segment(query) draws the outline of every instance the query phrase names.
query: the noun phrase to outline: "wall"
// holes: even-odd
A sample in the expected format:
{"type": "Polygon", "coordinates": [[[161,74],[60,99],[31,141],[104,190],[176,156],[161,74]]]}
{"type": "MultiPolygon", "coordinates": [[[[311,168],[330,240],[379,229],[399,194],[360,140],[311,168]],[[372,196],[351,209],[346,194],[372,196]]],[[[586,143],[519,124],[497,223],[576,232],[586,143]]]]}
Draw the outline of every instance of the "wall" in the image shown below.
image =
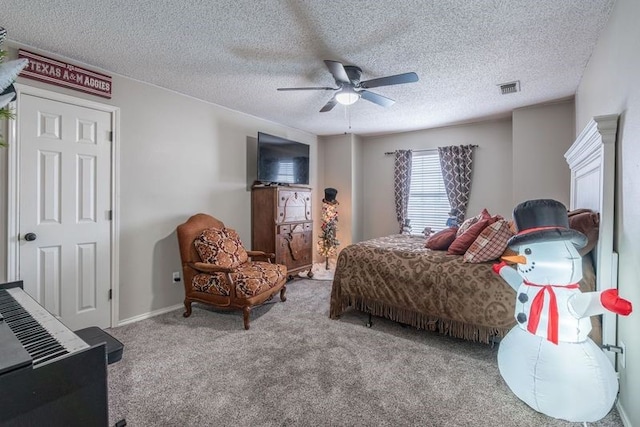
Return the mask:
{"type": "MultiPolygon", "coordinates": [[[[255,147],[255,136],[261,131],[309,144],[311,159],[311,186],[315,188],[317,180],[317,140],[316,136],[233,111],[151,85],[113,75],[113,96],[111,100],[103,100],[76,92],[20,78],[18,82],[121,107],[120,148],[120,235],[119,320],[124,320],[180,303],[184,297],[182,284],[173,284],[171,278],[172,271],[181,271],[175,227],[193,214],[199,212],[210,213],[237,230],[248,247],[251,240],[250,213],[250,194],[247,190],[247,147],[255,147]]],[[[319,206],[319,200],[316,193],[315,207],[319,206]]],[[[41,52],[48,57],[53,54],[41,52]]]]}
{"type": "Polygon", "coordinates": [[[352,242],[359,242],[363,240],[363,220],[365,213],[363,209],[364,199],[364,193],[363,188],[364,184],[363,175],[363,141],[362,137],[356,135],[352,135],[352,160],[351,164],[352,174],[352,223],[352,242]]]}
{"type": "Polygon", "coordinates": [[[634,303],[635,310],[629,317],[618,317],[618,342],[626,343],[626,368],[618,367],[620,374],[620,385],[619,408],[626,426],[640,426],[640,406],[637,401],[640,396],[640,290],[640,183],[640,57],[640,27],[637,22],[640,12],[640,3],[636,0],[616,0],[609,20],[588,63],[576,95],[576,135],[580,132],[593,116],[609,114],[620,114],[616,148],[617,153],[615,206],[616,214],[616,224],[614,247],[619,254],[618,286],[620,294],[634,303]]]}
{"type": "Polygon", "coordinates": [[[513,131],[513,151],[512,166],[513,206],[530,199],[551,198],[560,201],[569,207],[570,189],[570,169],[565,160],[564,155],[575,139],[574,130],[574,104],[573,99],[555,104],[541,105],[514,110],[512,115],[513,131]]]}
{"type": "MultiPolygon", "coordinates": [[[[353,202],[353,159],[352,134],[341,135],[321,137],[319,143],[323,147],[324,153],[324,179],[322,188],[318,189],[322,192],[324,188],[331,187],[338,190],[336,198],[339,203],[338,210],[338,227],[337,238],[340,243],[338,251],[345,247],[353,242],[353,224],[356,220],[353,210],[354,203],[353,202]]],[[[321,224],[321,217],[319,217],[318,226],[321,224]]]]}
{"type": "Polygon", "coordinates": [[[435,148],[439,146],[477,144],[474,154],[474,161],[471,193],[467,212],[468,216],[475,215],[485,207],[492,213],[510,217],[513,208],[512,197],[512,126],[510,118],[463,125],[363,138],[361,150],[362,154],[363,239],[368,239],[398,232],[394,203],[393,176],[394,157],[383,153],[401,149],[424,149],[435,148]]]}

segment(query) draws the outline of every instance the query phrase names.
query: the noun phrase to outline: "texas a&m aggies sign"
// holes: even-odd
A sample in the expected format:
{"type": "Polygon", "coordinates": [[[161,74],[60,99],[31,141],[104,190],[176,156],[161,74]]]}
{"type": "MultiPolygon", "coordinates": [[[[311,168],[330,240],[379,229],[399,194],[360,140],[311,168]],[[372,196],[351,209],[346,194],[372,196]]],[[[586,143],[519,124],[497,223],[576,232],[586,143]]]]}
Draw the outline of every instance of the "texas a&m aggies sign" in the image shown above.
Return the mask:
{"type": "Polygon", "coordinates": [[[18,57],[28,59],[28,63],[19,76],[81,91],[106,98],[111,98],[112,82],[112,78],[109,76],[46,57],[20,49],[18,57]]]}

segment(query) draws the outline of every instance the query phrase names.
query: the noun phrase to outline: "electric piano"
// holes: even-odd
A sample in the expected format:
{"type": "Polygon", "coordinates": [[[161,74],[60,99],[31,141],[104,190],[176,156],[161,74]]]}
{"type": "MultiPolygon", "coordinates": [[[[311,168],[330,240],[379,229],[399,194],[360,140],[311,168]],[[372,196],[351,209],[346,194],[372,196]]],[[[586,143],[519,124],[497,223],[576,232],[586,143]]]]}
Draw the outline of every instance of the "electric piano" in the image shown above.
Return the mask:
{"type": "Polygon", "coordinates": [[[106,344],[89,345],[23,291],[21,282],[0,284],[0,426],[104,426],[108,425],[107,371],[106,344]]]}

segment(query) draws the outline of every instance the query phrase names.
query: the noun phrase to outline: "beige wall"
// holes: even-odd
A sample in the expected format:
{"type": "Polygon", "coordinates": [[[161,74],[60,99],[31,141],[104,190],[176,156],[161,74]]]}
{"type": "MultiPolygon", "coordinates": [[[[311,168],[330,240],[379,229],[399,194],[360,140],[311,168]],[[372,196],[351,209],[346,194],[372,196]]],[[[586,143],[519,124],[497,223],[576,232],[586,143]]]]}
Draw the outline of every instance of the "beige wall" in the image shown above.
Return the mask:
{"type": "Polygon", "coordinates": [[[363,185],[362,162],[362,137],[351,134],[319,137],[318,145],[322,167],[320,192],[327,187],[332,187],[338,190],[337,200],[341,203],[338,208],[339,219],[337,237],[340,243],[338,252],[349,244],[363,240],[363,185]]]}
{"type": "MultiPolygon", "coordinates": [[[[323,187],[318,189],[324,194],[324,188],[331,187],[338,190],[336,199],[339,201],[338,212],[338,226],[337,237],[340,244],[338,251],[345,247],[353,242],[353,222],[357,221],[353,211],[354,202],[353,185],[353,159],[352,134],[321,137],[318,144],[323,146],[324,156],[324,176],[323,187]]],[[[319,217],[318,228],[321,223],[321,217],[319,217]]]]}
{"type": "Polygon", "coordinates": [[[547,105],[540,105],[514,110],[512,115],[513,129],[513,159],[512,163],[513,177],[513,202],[514,206],[521,202],[532,199],[551,198],[560,201],[569,207],[570,185],[570,169],[565,160],[564,155],[575,139],[574,130],[574,104],[572,99],[568,101],[547,105]]]}
{"type": "MultiPolygon", "coordinates": [[[[237,230],[246,245],[250,246],[250,193],[247,189],[247,149],[255,146],[256,132],[261,131],[309,144],[311,148],[311,186],[315,189],[317,180],[317,140],[316,136],[207,103],[147,84],[118,76],[113,76],[113,99],[103,101],[80,93],[24,79],[18,82],[121,107],[120,148],[120,235],[119,320],[124,320],[180,303],[184,296],[182,284],[172,284],[171,272],[181,270],[175,227],[193,214],[199,212],[210,213],[237,230]]],[[[319,207],[319,201],[316,190],[315,206],[319,207]]]]}
{"type": "Polygon", "coordinates": [[[396,219],[394,204],[393,175],[393,156],[383,154],[398,149],[424,149],[435,148],[439,146],[477,144],[474,155],[473,181],[467,215],[475,215],[485,207],[492,213],[510,217],[512,210],[512,128],[510,119],[504,119],[463,125],[363,138],[362,144],[363,240],[399,232],[396,219]]]}
{"type": "Polygon", "coordinates": [[[640,156],[640,54],[640,27],[637,22],[640,15],[640,3],[636,0],[617,0],[611,13],[611,17],[601,36],[584,73],[576,95],[576,135],[580,132],[592,117],[607,114],[620,114],[616,148],[617,152],[616,205],[616,225],[614,245],[619,255],[618,285],[620,294],[634,303],[635,310],[629,317],[618,317],[618,341],[626,344],[626,368],[618,367],[620,374],[620,411],[627,426],[640,426],[640,353],[640,156]]]}
{"type": "Polygon", "coordinates": [[[352,218],[352,242],[359,242],[363,240],[363,221],[364,213],[363,206],[364,202],[363,179],[363,141],[362,137],[356,135],[352,135],[352,161],[351,165],[352,171],[352,218]]]}

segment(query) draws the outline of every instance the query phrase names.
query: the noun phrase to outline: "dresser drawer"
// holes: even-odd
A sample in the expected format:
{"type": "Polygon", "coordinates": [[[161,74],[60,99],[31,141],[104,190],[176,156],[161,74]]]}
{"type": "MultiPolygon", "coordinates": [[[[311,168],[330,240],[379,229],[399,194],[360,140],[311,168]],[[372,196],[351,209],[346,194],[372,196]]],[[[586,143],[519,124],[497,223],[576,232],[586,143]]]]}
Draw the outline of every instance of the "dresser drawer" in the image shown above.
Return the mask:
{"type": "Polygon", "coordinates": [[[312,236],[309,231],[304,233],[294,233],[283,235],[278,235],[276,239],[276,263],[285,264],[289,270],[311,265],[313,260],[312,241],[312,236]]]}
{"type": "Polygon", "coordinates": [[[307,190],[280,190],[278,194],[278,201],[276,211],[277,222],[291,222],[309,220],[311,219],[311,211],[312,207],[311,200],[311,192],[307,190]]]}
{"type": "Polygon", "coordinates": [[[311,201],[311,195],[310,191],[303,190],[299,191],[295,190],[280,190],[278,198],[278,206],[305,206],[310,205],[311,201]]]}
{"type": "Polygon", "coordinates": [[[283,234],[292,232],[291,231],[291,225],[287,224],[283,224],[283,225],[278,226],[278,234],[283,234]]]}

